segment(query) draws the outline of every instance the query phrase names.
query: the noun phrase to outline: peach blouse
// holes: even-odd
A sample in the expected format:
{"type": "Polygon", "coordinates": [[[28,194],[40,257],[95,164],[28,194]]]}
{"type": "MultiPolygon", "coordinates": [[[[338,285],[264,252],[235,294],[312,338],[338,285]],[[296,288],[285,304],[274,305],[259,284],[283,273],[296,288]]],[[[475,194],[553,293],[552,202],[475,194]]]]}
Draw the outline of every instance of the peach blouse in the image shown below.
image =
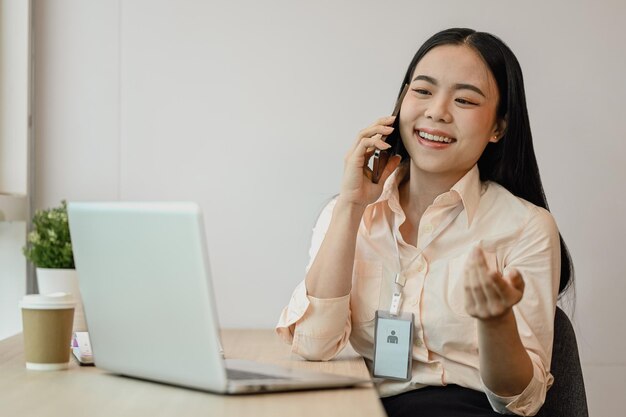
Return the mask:
{"type": "MultiPolygon", "coordinates": [[[[398,228],[406,218],[399,201],[398,185],[402,175],[399,169],[386,181],[382,195],[377,201],[366,208],[358,231],[351,292],[347,296],[331,299],[319,299],[308,295],[304,280],[295,288],[289,303],[283,310],[276,328],[277,333],[292,346],[292,351],[309,360],[329,360],[338,354],[349,341],[354,349],[363,356],[370,367],[373,356],[374,318],[376,309],[388,309],[396,273],[402,268],[406,280],[401,311],[413,312],[415,318],[412,377],[408,382],[385,380],[376,382],[381,396],[385,397],[429,385],[454,384],[485,392],[494,410],[506,414],[534,415],[542,405],[554,377],[549,373],[553,339],[553,325],[560,274],[560,254],[559,235],[554,219],[548,211],[515,196],[497,183],[480,181],[478,167],[474,167],[447,192],[439,195],[423,215],[419,223],[417,247],[404,241],[398,228]],[[505,273],[513,267],[520,272],[525,282],[524,297],[513,309],[521,339],[534,365],[534,376],[525,390],[515,397],[501,397],[489,391],[480,378],[476,319],[467,314],[464,307],[463,267],[474,244],[481,244],[490,268],[505,273]],[[464,209],[445,230],[420,254],[418,248],[459,203],[464,209]]],[[[335,204],[334,199],[323,210],[313,231],[308,271],[320,247],[329,225],[335,204]]]]}

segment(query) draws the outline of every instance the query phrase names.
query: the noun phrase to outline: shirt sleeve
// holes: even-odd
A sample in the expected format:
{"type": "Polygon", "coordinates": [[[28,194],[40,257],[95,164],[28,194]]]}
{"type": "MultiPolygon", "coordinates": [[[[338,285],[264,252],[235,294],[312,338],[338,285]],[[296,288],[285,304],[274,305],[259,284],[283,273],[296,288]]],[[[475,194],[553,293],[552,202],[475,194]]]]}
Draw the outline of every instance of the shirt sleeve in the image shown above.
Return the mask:
{"type": "Polygon", "coordinates": [[[531,215],[519,238],[504,262],[504,274],[513,269],[517,269],[525,281],[524,297],[513,309],[521,340],[533,364],[533,378],[521,394],[511,397],[502,397],[493,393],[482,383],[484,390],[493,409],[502,414],[510,414],[526,416],[533,416],[537,413],[545,401],[546,394],[553,382],[553,377],[550,372],[554,330],[554,317],[560,277],[560,243],[558,229],[552,216],[547,210],[534,206],[531,215]]]}
{"type": "MultiPolygon", "coordinates": [[[[295,289],[288,305],[283,309],[275,329],[277,334],[287,343],[291,344],[293,352],[309,360],[329,360],[335,357],[347,344],[351,330],[350,305],[350,295],[329,299],[320,299],[308,295],[304,279],[295,289]]],[[[309,252],[310,259],[305,271],[308,272],[320,248],[331,221],[336,199],[332,199],[322,211],[313,230],[311,245],[309,252]]]]}

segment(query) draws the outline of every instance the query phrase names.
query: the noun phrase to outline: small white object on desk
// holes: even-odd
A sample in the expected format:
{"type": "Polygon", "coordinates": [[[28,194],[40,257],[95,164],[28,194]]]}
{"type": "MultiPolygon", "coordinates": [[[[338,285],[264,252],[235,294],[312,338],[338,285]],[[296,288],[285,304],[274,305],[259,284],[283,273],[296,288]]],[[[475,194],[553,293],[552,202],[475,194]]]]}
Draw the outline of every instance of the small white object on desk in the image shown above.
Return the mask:
{"type": "Polygon", "coordinates": [[[89,336],[88,332],[75,332],[73,337],[72,344],[72,351],[81,366],[84,365],[94,365],[93,357],[90,344],[89,336]]]}

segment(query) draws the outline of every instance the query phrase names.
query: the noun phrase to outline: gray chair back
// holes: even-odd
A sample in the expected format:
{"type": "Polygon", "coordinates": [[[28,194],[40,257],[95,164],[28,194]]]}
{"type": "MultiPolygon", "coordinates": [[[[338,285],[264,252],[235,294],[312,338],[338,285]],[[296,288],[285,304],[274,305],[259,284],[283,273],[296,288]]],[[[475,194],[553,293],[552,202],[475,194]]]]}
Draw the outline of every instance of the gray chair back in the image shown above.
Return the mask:
{"type": "Polygon", "coordinates": [[[547,393],[546,400],[538,415],[542,417],[588,417],[588,411],[586,394],[576,338],[571,322],[565,313],[557,307],[555,316],[554,337],[551,371],[554,377],[554,383],[547,393]]]}

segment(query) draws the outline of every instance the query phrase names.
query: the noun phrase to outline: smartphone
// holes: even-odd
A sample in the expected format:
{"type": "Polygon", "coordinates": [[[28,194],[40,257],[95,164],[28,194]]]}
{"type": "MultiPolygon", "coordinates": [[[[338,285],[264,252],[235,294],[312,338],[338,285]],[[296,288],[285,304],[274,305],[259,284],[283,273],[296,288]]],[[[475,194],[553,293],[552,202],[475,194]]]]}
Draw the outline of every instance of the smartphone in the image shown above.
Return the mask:
{"type": "MultiPolygon", "coordinates": [[[[382,150],[376,149],[372,157],[372,182],[377,184],[379,181],[382,174],[391,155],[389,150],[382,150]]],[[[409,84],[405,84],[403,89],[395,104],[392,115],[396,117],[396,121],[394,123],[395,128],[397,129],[399,125],[397,122],[398,121],[398,117],[402,102],[409,88],[409,84]]],[[[384,141],[386,140],[387,136],[383,136],[381,139],[384,141]]]]}

